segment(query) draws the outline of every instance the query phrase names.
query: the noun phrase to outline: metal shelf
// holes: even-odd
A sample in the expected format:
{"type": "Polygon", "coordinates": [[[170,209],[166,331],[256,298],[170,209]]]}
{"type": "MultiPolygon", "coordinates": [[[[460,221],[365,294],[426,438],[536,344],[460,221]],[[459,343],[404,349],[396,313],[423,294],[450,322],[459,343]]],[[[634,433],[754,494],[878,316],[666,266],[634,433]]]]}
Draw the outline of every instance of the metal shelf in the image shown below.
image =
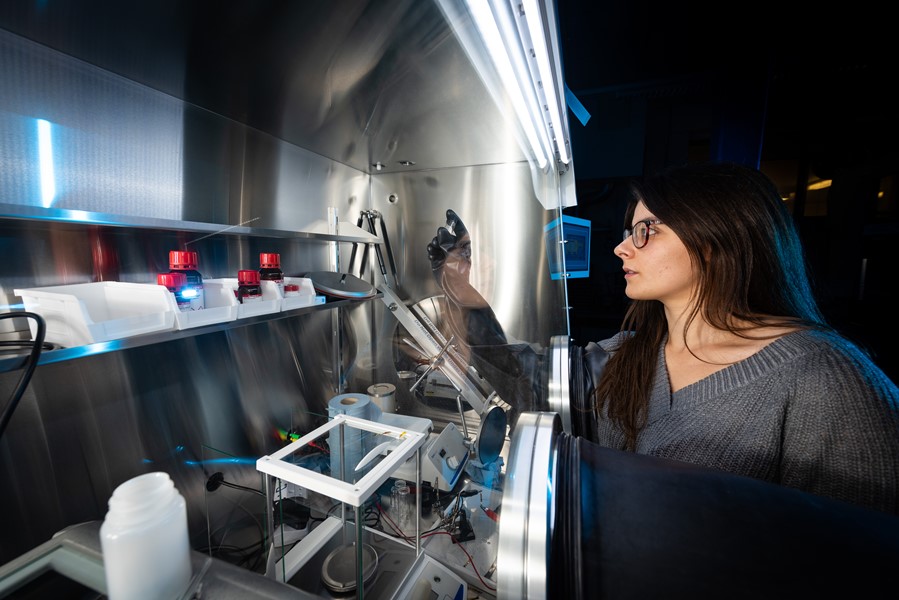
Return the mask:
{"type": "MultiPolygon", "coordinates": [[[[106,353],[173,341],[246,326],[298,316],[312,312],[356,305],[374,299],[379,298],[383,295],[379,293],[367,298],[336,300],[282,312],[273,313],[180,330],[164,331],[80,346],[42,352],[39,359],[38,366],[77,359],[106,353]]],[[[27,359],[27,353],[12,357],[0,358],[0,373],[23,368],[27,359]]]]}
{"type": "MultiPolygon", "coordinates": [[[[155,231],[191,232],[237,236],[277,238],[317,242],[339,242],[381,244],[380,238],[349,223],[340,223],[354,233],[337,235],[314,232],[278,230],[187,221],[152,218],[4,203],[0,203],[0,220],[6,219],[34,223],[49,223],[77,228],[94,226],[155,231]]],[[[42,351],[38,364],[43,365],[72,360],[105,353],[172,341],[269,321],[298,316],[310,312],[354,305],[383,295],[379,293],[366,298],[341,299],[288,311],[262,315],[192,328],[158,332],[80,346],[42,351]]],[[[22,368],[27,360],[27,351],[20,354],[5,357],[0,352],[0,373],[22,368]]]]}
{"type": "Polygon", "coordinates": [[[36,206],[0,203],[0,218],[38,222],[58,223],[80,226],[96,226],[141,229],[150,229],[160,231],[182,231],[215,234],[321,241],[381,244],[380,238],[351,224],[342,221],[341,226],[350,226],[354,233],[337,235],[314,232],[279,230],[198,222],[127,216],[76,210],[45,208],[36,206]]]}

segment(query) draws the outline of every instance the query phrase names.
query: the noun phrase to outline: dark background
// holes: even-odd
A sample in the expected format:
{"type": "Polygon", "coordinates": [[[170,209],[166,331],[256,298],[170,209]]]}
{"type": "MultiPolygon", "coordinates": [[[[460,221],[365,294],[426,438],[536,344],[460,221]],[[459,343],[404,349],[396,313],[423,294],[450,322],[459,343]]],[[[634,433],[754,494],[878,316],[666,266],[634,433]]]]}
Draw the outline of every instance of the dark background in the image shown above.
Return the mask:
{"type": "Polygon", "coordinates": [[[585,126],[569,111],[578,205],[564,212],[592,221],[591,277],[569,280],[569,298],[572,338],[581,343],[607,337],[617,331],[626,308],[621,263],[611,252],[622,237],[625,181],[673,164],[728,159],[759,167],[777,183],[799,227],[820,305],[833,325],[867,349],[892,379],[899,382],[899,363],[895,349],[897,333],[888,280],[896,272],[897,210],[896,174],[899,169],[899,99],[896,92],[897,60],[895,25],[875,6],[862,3],[824,8],[788,9],[774,3],[648,2],[557,0],[565,83],[591,115],[585,126]]]}

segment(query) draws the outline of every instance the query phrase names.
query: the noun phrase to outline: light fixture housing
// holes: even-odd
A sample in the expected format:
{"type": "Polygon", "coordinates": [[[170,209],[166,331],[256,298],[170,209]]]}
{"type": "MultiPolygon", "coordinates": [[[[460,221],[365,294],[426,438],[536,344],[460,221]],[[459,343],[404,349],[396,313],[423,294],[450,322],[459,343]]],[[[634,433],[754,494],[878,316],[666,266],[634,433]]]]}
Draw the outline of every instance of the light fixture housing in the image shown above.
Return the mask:
{"type": "Polygon", "coordinates": [[[535,194],[548,209],[576,205],[573,181],[560,180],[564,175],[573,180],[569,132],[554,0],[436,0],[485,85],[503,114],[514,115],[519,145],[531,163],[535,181],[535,194]]]}

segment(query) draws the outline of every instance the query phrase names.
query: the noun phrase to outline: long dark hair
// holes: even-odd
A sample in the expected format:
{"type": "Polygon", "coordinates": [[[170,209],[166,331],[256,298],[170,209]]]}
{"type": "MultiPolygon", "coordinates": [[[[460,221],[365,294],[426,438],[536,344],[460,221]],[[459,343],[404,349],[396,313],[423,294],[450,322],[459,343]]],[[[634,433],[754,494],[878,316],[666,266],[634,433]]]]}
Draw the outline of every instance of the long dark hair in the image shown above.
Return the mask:
{"type": "MultiPolygon", "coordinates": [[[[758,170],[732,163],[716,163],[671,168],[657,175],[632,182],[630,186],[631,198],[625,214],[625,227],[630,227],[637,203],[642,201],[647,208],[680,238],[686,247],[699,279],[697,302],[687,323],[699,318],[719,328],[747,338],[751,330],[763,325],[781,325],[802,328],[829,329],[815,301],[806,267],[804,253],[793,221],[772,181],[758,170]]],[[[627,448],[634,449],[637,435],[645,423],[646,411],[660,348],[666,337],[668,329],[662,303],[655,300],[631,301],[622,324],[622,343],[607,364],[595,394],[596,410],[616,422],[625,434],[627,448]]]]}

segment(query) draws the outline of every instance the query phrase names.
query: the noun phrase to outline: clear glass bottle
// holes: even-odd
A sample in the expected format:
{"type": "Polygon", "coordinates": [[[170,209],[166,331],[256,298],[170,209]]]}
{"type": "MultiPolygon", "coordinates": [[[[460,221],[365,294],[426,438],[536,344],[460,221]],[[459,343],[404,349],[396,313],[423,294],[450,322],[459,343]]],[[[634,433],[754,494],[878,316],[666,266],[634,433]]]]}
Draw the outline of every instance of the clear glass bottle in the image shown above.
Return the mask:
{"type": "Polygon", "coordinates": [[[413,519],[414,513],[412,505],[413,497],[408,483],[404,480],[399,479],[395,481],[391,496],[394,521],[404,537],[411,537],[415,535],[415,523],[413,519]]]}
{"type": "Polygon", "coordinates": [[[202,274],[197,270],[198,262],[198,256],[196,251],[173,251],[169,252],[169,262],[170,272],[183,273],[187,279],[182,293],[185,298],[189,299],[191,310],[200,310],[205,308],[205,300],[202,274]]]}

